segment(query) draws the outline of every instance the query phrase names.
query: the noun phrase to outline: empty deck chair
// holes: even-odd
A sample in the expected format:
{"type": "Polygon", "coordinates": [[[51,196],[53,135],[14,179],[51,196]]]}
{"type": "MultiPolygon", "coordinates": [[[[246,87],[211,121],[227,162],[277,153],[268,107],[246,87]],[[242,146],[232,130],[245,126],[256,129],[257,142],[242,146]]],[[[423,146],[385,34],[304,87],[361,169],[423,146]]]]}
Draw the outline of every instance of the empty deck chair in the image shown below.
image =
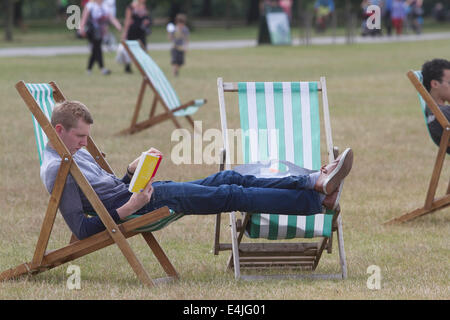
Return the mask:
{"type": "Polygon", "coordinates": [[[204,104],[206,103],[206,99],[201,99],[191,100],[181,104],[177,94],[168,80],[157,64],[153,60],[150,56],[144,49],[139,41],[132,40],[122,42],[125,49],[141,74],[143,78],[135,109],[131,121],[130,127],[120,132],[132,134],[169,119],[174,123],[177,128],[182,128],[177,117],[185,117],[194,129],[194,122],[191,116],[204,104]],[[148,119],[138,122],[138,118],[147,85],[153,91],[153,101],[148,119]],[[158,102],[164,109],[162,113],[156,115],[155,113],[158,102]]]}

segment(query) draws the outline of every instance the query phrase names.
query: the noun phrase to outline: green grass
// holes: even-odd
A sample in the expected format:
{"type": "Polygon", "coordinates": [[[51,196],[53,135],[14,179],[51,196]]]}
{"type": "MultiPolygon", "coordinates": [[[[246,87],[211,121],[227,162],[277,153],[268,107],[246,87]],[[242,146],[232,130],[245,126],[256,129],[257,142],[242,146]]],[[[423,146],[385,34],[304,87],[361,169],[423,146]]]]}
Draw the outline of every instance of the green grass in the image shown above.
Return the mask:
{"type": "MultiPolygon", "coordinates": [[[[342,46],[280,47],[263,47],[215,51],[190,50],[179,78],[171,77],[168,52],[153,52],[152,56],[166,73],[182,100],[205,97],[209,101],[194,117],[202,121],[203,129],[220,128],[216,80],[220,76],[226,81],[275,81],[314,80],[326,75],[334,144],[342,149],[350,145],[355,151],[354,169],[346,180],[341,202],[348,269],[348,280],[274,280],[251,282],[235,282],[232,273],[225,271],[227,252],[215,257],[211,252],[214,234],[214,216],[191,216],[185,217],[155,234],[181,276],[179,282],[151,289],[142,286],[117,248],[111,247],[73,262],[81,268],[81,290],[68,290],[65,285],[68,278],[66,264],[36,276],[0,283],[0,299],[427,299],[446,299],[450,297],[448,271],[450,223],[447,209],[403,225],[386,227],[382,223],[423,204],[437,149],[428,137],[416,94],[405,74],[409,69],[418,69],[425,60],[435,57],[450,58],[442,54],[450,50],[449,41],[342,46]],[[365,272],[371,264],[381,268],[382,282],[380,290],[369,290],[366,285],[369,275],[365,272]]],[[[38,163],[30,113],[14,88],[16,81],[37,82],[56,81],[67,98],[83,101],[92,111],[95,122],[92,135],[119,177],[125,172],[126,165],[142,151],[153,145],[167,155],[158,173],[158,179],[183,181],[200,178],[216,171],[216,165],[173,165],[169,156],[175,143],[170,139],[174,126],[168,122],[132,136],[113,136],[129,124],[141,80],[137,73],[126,75],[114,61],[114,54],[106,54],[106,65],[114,71],[110,77],[102,77],[97,70],[91,77],[85,74],[86,56],[64,56],[48,58],[1,58],[0,63],[0,90],[2,114],[0,118],[0,244],[0,271],[31,260],[48,199],[39,177],[38,163]]],[[[137,237],[129,241],[152,277],[162,276],[163,272],[142,239],[137,237]]],[[[69,242],[70,233],[58,213],[49,247],[56,248],[69,242]]],[[[337,248],[334,240],[333,254],[324,254],[317,272],[339,272],[337,248]]],[[[437,193],[444,193],[450,169],[447,165],[443,171],[443,183],[437,193]]],[[[229,239],[226,215],[223,224],[223,240],[229,239]]],[[[227,104],[236,106],[237,97],[227,96],[227,104]]],[[[237,111],[231,113],[232,123],[237,123],[237,111]]],[[[151,101],[148,91],[144,102],[148,107],[151,101]]]]}

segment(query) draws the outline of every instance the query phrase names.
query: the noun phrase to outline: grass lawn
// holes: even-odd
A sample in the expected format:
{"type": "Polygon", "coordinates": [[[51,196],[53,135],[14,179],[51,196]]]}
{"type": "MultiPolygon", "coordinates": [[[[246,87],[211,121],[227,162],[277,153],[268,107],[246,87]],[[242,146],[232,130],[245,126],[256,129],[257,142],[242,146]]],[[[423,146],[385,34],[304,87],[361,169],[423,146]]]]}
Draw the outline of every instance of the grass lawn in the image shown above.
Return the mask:
{"type": "MultiPolygon", "coordinates": [[[[0,299],[325,299],[449,299],[449,243],[450,229],[448,209],[399,226],[382,226],[383,222],[415,208],[423,204],[437,149],[428,136],[415,92],[405,75],[408,70],[419,68],[425,60],[450,52],[450,41],[426,42],[355,45],[351,46],[263,47],[214,51],[189,51],[179,78],[171,77],[168,52],[153,52],[152,56],[165,72],[183,101],[193,98],[205,98],[209,101],[194,117],[202,122],[203,130],[220,127],[216,80],[220,76],[226,81],[275,81],[316,80],[326,75],[334,144],[342,149],[350,145],[355,153],[354,167],[346,181],[341,201],[348,274],[347,280],[274,280],[251,282],[236,282],[231,272],[224,271],[229,254],[212,255],[215,216],[187,216],[155,234],[180,275],[181,281],[151,289],[142,287],[117,247],[111,247],[72,262],[81,268],[81,290],[67,290],[67,264],[38,275],[0,283],[0,299]],[[367,268],[373,264],[381,267],[381,290],[369,290],[367,286],[367,268]]],[[[175,165],[170,160],[171,149],[178,143],[171,141],[174,124],[167,122],[132,136],[113,136],[129,124],[142,77],[136,73],[127,76],[114,60],[114,54],[106,54],[106,65],[114,71],[110,77],[101,76],[97,68],[91,76],[85,74],[86,56],[63,56],[48,58],[0,58],[0,91],[2,115],[0,119],[0,211],[0,271],[31,260],[48,200],[47,194],[39,178],[38,162],[30,113],[13,86],[17,81],[36,82],[56,81],[68,99],[80,100],[90,108],[95,120],[92,135],[103,151],[118,176],[122,176],[128,163],[150,146],[160,149],[166,156],[158,172],[158,179],[181,181],[201,178],[216,171],[217,165],[175,165]]],[[[140,236],[129,241],[152,277],[162,276],[163,272],[140,236]]],[[[70,232],[58,213],[49,248],[57,248],[69,242],[70,232]]],[[[324,254],[317,272],[339,272],[337,248],[335,240],[332,254],[324,254]]],[[[443,169],[443,182],[437,193],[445,193],[450,166],[443,169]]],[[[223,239],[230,239],[225,215],[223,239]]],[[[228,105],[236,105],[237,98],[227,97],[228,105]]],[[[148,92],[144,101],[149,111],[150,97],[148,92]]],[[[235,111],[231,116],[236,123],[238,115],[235,111]]]]}

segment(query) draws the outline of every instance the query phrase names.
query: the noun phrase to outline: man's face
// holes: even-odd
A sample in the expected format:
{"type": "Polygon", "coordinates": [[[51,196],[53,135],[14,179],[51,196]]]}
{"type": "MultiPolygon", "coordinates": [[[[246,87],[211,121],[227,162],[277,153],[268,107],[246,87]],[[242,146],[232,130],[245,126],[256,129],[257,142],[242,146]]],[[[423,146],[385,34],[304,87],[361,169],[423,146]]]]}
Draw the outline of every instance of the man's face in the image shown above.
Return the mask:
{"type": "Polygon", "coordinates": [[[82,147],[87,145],[87,138],[90,132],[90,125],[83,121],[84,120],[79,119],[76,127],[67,130],[60,124],[55,125],[55,129],[59,136],[62,140],[68,149],[71,155],[75,154],[82,147]]]}
{"type": "Polygon", "coordinates": [[[444,101],[450,102],[450,69],[445,69],[443,73],[442,79],[440,82],[438,81],[433,80],[434,83],[432,85],[433,97],[442,104],[446,102],[444,101]]]}

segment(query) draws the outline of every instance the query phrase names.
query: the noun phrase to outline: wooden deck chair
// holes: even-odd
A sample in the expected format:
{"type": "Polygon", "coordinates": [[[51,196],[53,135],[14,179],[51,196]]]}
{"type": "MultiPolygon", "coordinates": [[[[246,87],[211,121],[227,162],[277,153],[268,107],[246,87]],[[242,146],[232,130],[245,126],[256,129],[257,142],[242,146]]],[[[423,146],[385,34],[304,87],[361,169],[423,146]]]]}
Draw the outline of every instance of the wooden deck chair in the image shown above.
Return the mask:
{"type": "MultiPolygon", "coordinates": [[[[140,280],[144,285],[151,286],[160,281],[177,279],[178,275],[175,269],[151,232],[159,229],[177,219],[179,215],[170,212],[168,208],[164,207],[141,216],[130,216],[128,220],[121,224],[116,224],[79,168],[66,147],[55,131],[49,120],[55,104],[66,100],[62,93],[55,83],[27,84],[21,81],[16,84],[17,90],[32,113],[40,163],[42,164],[42,154],[47,141],[50,141],[63,160],[59,169],[42,225],[34,255],[31,261],[0,273],[0,281],[18,277],[27,274],[33,275],[66,263],[113,244],[117,245],[140,280]],[[66,179],[70,173],[95,210],[105,226],[106,230],[79,241],[73,234],[68,246],[55,250],[46,251],[66,179]],[[152,280],[135,254],[126,239],[140,232],[169,277],[152,280]]],[[[108,172],[114,173],[97,146],[89,136],[87,149],[102,168],[108,172]]]]}
{"type": "Polygon", "coordinates": [[[130,127],[120,132],[124,134],[127,133],[132,134],[142,130],[166,120],[171,119],[177,128],[182,128],[176,117],[185,117],[194,129],[194,122],[191,115],[195,113],[202,105],[206,103],[206,99],[198,99],[189,101],[185,103],[181,104],[179,99],[174,89],[162,71],[145,50],[140,42],[135,40],[122,41],[122,44],[137,68],[140,72],[143,78],[135,109],[132,118],[130,127]],[[154,95],[150,112],[148,119],[138,122],[138,118],[147,85],[152,90],[154,95]],[[163,106],[164,112],[157,115],[155,113],[158,102],[163,106]]]}
{"type": "MultiPolygon", "coordinates": [[[[425,111],[427,105],[444,130],[443,131],[436,158],[425,200],[424,206],[416,209],[401,216],[385,222],[385,224],[389,224],[402,223],[433,212],[446,207],[450,204],[450,182],[449,182],[445,196],[440,197],[436,197],[436,192],[445,158],[447,149],[450,145],[450,124],[448,120],[441,111],[436,103],[430,94],[422,84],[422,75],[420,71],[410,71],[406,74],[418,92],[421,107],[425,120],[425,124],[428,131],[427,118],[425,111]]],[[[431,134],[428,130],[430,137],[431,139],[431,134]]]]}
{"type": "MultiPolygon", "coordinates": [[[[339,152],[333,146],[327,99],[325,77],[318,82],[252,82],[224,83],[222,78],[218,78],[218,92],[224,147],[222,154],[222,169],[231,169],[232,156],[237,153],[232,152],[228,135],[227,116],[224,93],[229,92],[238,92],[240,127],[242,134],[243,163],[250,163],[272,159],[285,160],[307,169],[319,170],[321,166],[319,98],[319,90],[322,94],[324,123],[329,161],[333,161],[339,152]]],[[[347,272],[341,216],[332,211],[328,211],[323,214],[304,216],[269,214],[243,214],[243,220],[237,220],[235,212],[230,212],[231,243],[220,243],[220,235],[221,213],[216,216],[214,251],[216,255],[223,250],[232,250],[227,269],[234,268],[235,278],[249,280],[263,278],[270,276],[241,275],[241,268],[266,268],[275,267],[298,268],[314,272],[325,248],[331,254],[333,232],[337,231],[341,272],[337,274],[319,274],[311,272],[298,272],[290,277],[335,278],[346,279],[347,272]],[[280,242],[263,240],[263,243],[242,242],[244,234],[248,237],[275,240],[301,238],[318,238],[317,243],[307,239],[300,242],[280,242]]],[[[278,169],[283,171],[282,164],[278,169]]],[[[275,274],[271,277],[281,277],[275,274]]]]}

